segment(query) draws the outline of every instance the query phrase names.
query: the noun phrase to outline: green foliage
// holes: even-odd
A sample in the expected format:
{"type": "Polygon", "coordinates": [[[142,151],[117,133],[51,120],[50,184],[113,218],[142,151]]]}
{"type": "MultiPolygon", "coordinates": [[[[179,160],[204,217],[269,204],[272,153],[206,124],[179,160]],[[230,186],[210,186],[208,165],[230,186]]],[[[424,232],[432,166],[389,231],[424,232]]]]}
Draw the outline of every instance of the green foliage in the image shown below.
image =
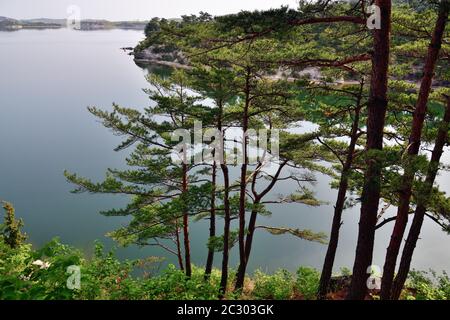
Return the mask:
{"type": "Polygon", "coordinates": [[[153,18],[146,26],[144,33],[145,33],[146,37],[151,37],[154,33],[159,31],[161,30],[160,25],[160,19],[158,18],[153,18]]]}
{"type": "Polygon", "coordinates": [[[3,202],[3,207],[5,211],[4,223],[0,225],[0,235],[3,239],[5,243],[9,245],[12,249],[17,248],[26,240],[26,235],[21,232],[21,228],[23,227],[23,221],[15,219],[15,212],[14,208],[11,204],[7,202],[3,202]]]}
{"type": "Polygon", "coordinates": [[[266,299],[285,300],[293,298],[294,294],[295,294],[306,300],[311,300],[316,298],[317,291],[319,284],[320,274],[316,269],[305,267],[300,267],[297,272],[295,278],[288,270],[279,270],[272,275],[268,275],[258,270],[255,272],[254,279],[254,289],[252,293],[253,296],[258,299],[266,299]]]}
{"type": "Polygon", "coordinates": [[[259,226],[258,228],[264,229],[273,235],[282,235],[289,234],[301,239],[322,244],[328,244],[327,240],[328,238],[326,234],[322,233],[316,233],[310,230],[304,230],[288,228],[269,227],[265,226],[259,226]]]}
{"type": "Polygon", "coordinates": [[[346,277],[350,277],[352,273],[352,270],[346,267],[342,267],[340,270],[340,275],[346,277]]]}
{"type": "MultiPolygon", "coordinates": [[[[215,300],[219,298],[220,270],[213,269],[210,279],[205,281],[203,268],[193,267],[192,278],[187,278],[184,272],[171,265],[159,273],[155,273],[159,269],[162,259],[155,257],[142,260],[121,262],[115,256],[113,251],[105,251],[101,243],[96,243],[93,256],[88,258],[75,248],[62,244],[56,238],[38,250],[33,250],[30,244],[23,244],[13,249],[0,238],[0,300],[215,300]],[[81,289],[69,290],[66,284],[69,276],[67,268],[74,265],[80,267],[81,275],[81,289]],[[136,272],[142,269],[141,276],[135,276],[136,272]],[[150,274],[141,268],[149,268],[150,274]]],[[[280,300],[291,299],[297,296],[307,300],[315,299],[320,277],[319,272],[312,268],[300,267],[295,276],[286,270],[279,270],[270,276],[259,270],[255,272],[254,277],[249,279],[246,296],[250,299],[271,299],[280,300]]],[[[438,275],[434,272],[424,272],[412,271],[403,295],[403,299],[432,300],[450,300],[450,280],[447,274],[438,275]]],[[[227,299],[240,298],[229,291],[227,299]]],[[[229,283],[234,282],[234,273],[231,272],[229,283]]],[[[342,271],[346,274],[350,271],[342,271]]]]}
{"type": "MultiPolygon", "coordinates": [[[[208,249],[213,250],[216,252],[223,252],[224,238],[223,234],[222,236],[217,236],[209,238],[207,246],[208,246],[208,249]]],[[[231,248],[237,243],[238,239],[238,230],[231,230],[229,236],[229,248],[231,248]]]]}
{"type": "Polygon", "coordinates": [[[95,245],[94,255],[92,259],[83,264],[81,271],[81,290],[77,292],[77,299],[90,300],[128,300],[141,299],[145,296],[142,291],[141,286],[131,275],[134,268],[138,263],[138,261],[126,261],[123,263],[116,259],[113,251],[105,253],[101,244],[97,242],[95,245]]]}
{"type": "MultiPolygon", "coordinates": [[[[129,196],[130,202],[125,208],[108,210],[102,214],[109,216],[127,216],[131,218],[129,224],[107,234],[121,245],[158,246],[171,254],[178,255],[180,243],[176,240],[183,225],[182,218],[210,211],[211,183],[202,181],[198,178],[199,174],[190,163],[189,159],[176,159],[185,161],[186,165],[172,159],[178,141],[174,141],[172,133],[179,129],[192,129],[195,120],[206,119],[212,115],[208,113],[209,109],[199,104],[199,98],[188,91],[190,80],[188,74],[178,69],[165,79],[152,74],[147,79],[152,88],[145,91],[155,104],[142,111],[113,105],[113,111],[106,111],[93,107],[87,108],[93,115],[100,119],[105,127],[110,129],[117,135],[123,137],[123,142],[114,150],[119,151],[129,148],[133,150],[125,161],[129,167],[125,170],[108,169],[105,180],[98,183],[65,171],[67,180],[77,186],[73,193],[89,192],[94,193],[119,194],[129,196]]],[[[191,148],[191,142],[186,140],[183,148],[191,148]]],[[[183,157],[187,157],[189,152],[179,150],[183,157]]]]}
{"type": "Polygon", "coordinates": [[[442,275],[438,275],[435,271],[430,270],[429,272],[419,271],[414,270],[410,272],[409,279],[406,285],[407,287],[403,293],[403,297],[408,300],[450,300],[450,279],[448,275],[444,272],[442,275]]]}
{"type": "Polygon", "coordinates": [[[161,276],[151,278],[144,282],[143,289],[149,293],[149,299],[168,300],[217,300],[219,296],[220,273],[214,269],[209,280],[205,283],[203,270],[196,267],[193,268],[193,273],[191,278],[187,278],[185,274],[172,265],[169,265],[167,269],[163,272],[161,276]]]}
{"type": "Polygon", "coordinates": [[[268,275],[257,269],[254,276],[254,289],[253,294],[256,299],[262,299],[287,300],[291,298],[294,292],[294,287],[293,276],[289,271],[285,270],[278,270],[274,275],[268,275]]]}
{"type": "Polygon", "coordinates": [[[80,265],[82,261],[80,252],[72,248],[61,244],[55,239],[39,250],[35,251],[31,250],[31,245],[27,244],[22,245],[14,249],[9,248],[2,240],[0,243],[0,268],[2,271],[0,275],[0,299],[52,300],[69,299],[75,299],[75,293],[67,288],[66,283],[68,276],[66,272],[68,267],[72,265],[80,265]]]}
{"type": "Polygon", "coordinates": [[[295,285],[296,290],[307,300],[315,299],[319,285],[320,277],[320,273],[316,269],[305,267],[300,267],[297,271],[297,279],[295,285]]]}
{"type": "MultiPolygon", "coordinates": [[[[90,259],[84,258],[78,250],[62,244],[56,238],[40,249],[35,251],[27,244],[14,249],[10,248],[4,241],[0,241],[0,299],[17,300],[113,300],[172,299],[176,300],[209,299],[218,299],[220,278],[220,273],[216,269],[212,274],[209,282],[205,282],[203,270],[199,268],[194,268],[192,277],[188,279],[183,272],[170,265],[160,276],[155,276],[144,273],[144,277],[133,277],[133,272],[143,265],[146,261],[129,261],[121,262],[117,259],[112,251],[105,253],[101,244],[96,244],[94,256],[90,259]],[[81,289],[70,290],[66,285],[69,275],[66,269],[70,266],[79,266],[81,273],[81,289]]],[[[145,259],[151,264],[158,263],[161,259],[145,259]]]]}

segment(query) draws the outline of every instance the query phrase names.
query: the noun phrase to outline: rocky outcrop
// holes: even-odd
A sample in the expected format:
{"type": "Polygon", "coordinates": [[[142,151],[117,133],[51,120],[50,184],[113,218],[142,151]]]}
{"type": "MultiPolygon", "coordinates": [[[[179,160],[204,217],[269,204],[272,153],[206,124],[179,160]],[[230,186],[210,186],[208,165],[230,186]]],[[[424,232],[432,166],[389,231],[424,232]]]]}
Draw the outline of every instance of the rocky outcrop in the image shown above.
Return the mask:
{"type": "Polygon", "coordinates": [[[157,64],[166,65],[178,68],[189,68],[187,58],[180,51],[174,50],[170,47],[157,45],[154,45],[147,48],[141,50],[137,49],[134,52],[135,61],[142,63],[152,63],[157,64]]]}

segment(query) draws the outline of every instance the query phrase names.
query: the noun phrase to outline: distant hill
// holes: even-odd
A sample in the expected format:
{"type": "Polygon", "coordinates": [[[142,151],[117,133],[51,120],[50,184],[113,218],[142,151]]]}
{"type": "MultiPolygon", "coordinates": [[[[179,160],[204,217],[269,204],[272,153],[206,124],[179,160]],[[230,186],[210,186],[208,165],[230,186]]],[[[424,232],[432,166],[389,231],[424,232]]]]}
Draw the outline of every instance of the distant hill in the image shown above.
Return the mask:
{"type": "Polygon", "coordinates": [[[36,18],[38,19],[34,19],[20,20],[23,21],[25,23],[39,23],[50,24],[54,24],[65,25],[66,23],[66,19],[56,19],[40,18],[36,18]]]}
{"type": "Polygon", "coordinates": [[[15,20],[13,19],[1,16],[0,17],[0,22],[8,21],[15,20]]]}
{"type": "MultiPolygon", "coordinates": [[[[67,28],[67,19],[54,19],[42,18],[19,20],[1,16],[0,19],[0,31],[14,31],[24,29],[46,29],[67,28]]],[[[94,30],[117,29],[121,29],[144,30],[148,22],[146,21],[121,21],[113,22],[105,20],[88,19],[88,20],[81,20],[80,30],[94,30]]]]}

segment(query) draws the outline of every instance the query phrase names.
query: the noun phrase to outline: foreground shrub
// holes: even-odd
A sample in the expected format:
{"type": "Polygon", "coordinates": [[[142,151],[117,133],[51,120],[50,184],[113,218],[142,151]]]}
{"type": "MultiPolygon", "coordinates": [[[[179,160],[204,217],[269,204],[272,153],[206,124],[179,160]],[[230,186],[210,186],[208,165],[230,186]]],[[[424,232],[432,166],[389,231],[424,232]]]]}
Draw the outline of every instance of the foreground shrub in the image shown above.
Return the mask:
{"type": "MultiPolygon", "coordinates": [[[[146,261],[152,266],[162,260],[151,258],[143,260],[121,262],[116,258],[113,251],[105,252],[102,245],[96,243],[95,252],[92,258],[86,258],[79,250],[62,244],[56,238],[38,250],[33,250],[30,244],[23,244],[13,248],[0,237],[0,300],[125,300],[215,300],[219,298],[220,271],[214,268],[209,281],[205,281],[203,268],[193,267],[192,278],[187,278],[184,273],[173,265],[169,265],[164,271],[157,273],[155,267],[152,273],[144,272],[142,276],[136,277],[136,268],[142,268],[146,261]],[[79,266],[81,273],[81,285],[79,289],[72,290],[67,287],[67,280],[70,275],[67,271],[68,266],[79,266]]],[[[266,274],[259,270],[255,272],[253,279],[248,279],[245,299],[274,299],[278,300],[291,299],[299,296],[305,299],[315,299],[320,277],[319,272],[312,268],[300,267],[295,276],[285,270],[279,270],[273,275],[266,274]]],[[[438,275],[434,272],[424,272],[412,271],[402,298],[422,300],[450,300],[450,280],[447,274],[438,275]]],[[[237,293],[231,292],[226,294],[226,299],[242,299],[237,293]]],[[[234,271],[230,275],[230,288],[234,280],[234,271]]]]}
{"type": "Polygon", "coordinates": [[[81,265],[81,253],[74,249],[61,244],[55,239],[41,249],[36,251],[32,251],[30,244],[24,244],[17,248],[12,249],[1,239],[0,244],[0,299],[54,300],[73,299],[75,292],[67,288],[66,283],[68,276],[66,270],[69,265],[81,265]]]}
{"type": "Polygon", "coordinates": [[[292,274],[286,270],[278,270],[274,275],[268,275],[264,273],[257,269],[254,276],[254,289],[253,294],[255,298],[260,299],[265,299],[286,300],[291,298],[293,294],[294,290],[294,283],[292,274]]]}
{"type": "Polygon", "coordinates": [[[403,298],[410,300],[450,300],[450,278],[445,272],[441,275],[437,275],[434,271],[430,270],[429,272],[419,271],[414,271],[410,272],[408,281],[406,285],[407,289],[404,291],[403,298]]]}
{"type": "Polygon", "coordinates": [[[169,265],[167,269],[159,276],[145,280],[143,285],[144,289],[149,295],[148,299],[169,300],[217,300],[219,296],[220,273],[215,269],[211,275],[210,281],[206,282],[204,279],[203,269],[193,267],[193,272],[191,278],[187,278],[184,273],[173,265],[169,265]]]}
{"type": "Polygon", "coordinates": [[[300,267],[297,272],[297,279],[295,285],[295,287],[298,293],[303,296],[304,299],[309,300],[315,299],[317,294],[320,278],[320,273],[316,270],[312,268],[304,267],[300,267]]]}

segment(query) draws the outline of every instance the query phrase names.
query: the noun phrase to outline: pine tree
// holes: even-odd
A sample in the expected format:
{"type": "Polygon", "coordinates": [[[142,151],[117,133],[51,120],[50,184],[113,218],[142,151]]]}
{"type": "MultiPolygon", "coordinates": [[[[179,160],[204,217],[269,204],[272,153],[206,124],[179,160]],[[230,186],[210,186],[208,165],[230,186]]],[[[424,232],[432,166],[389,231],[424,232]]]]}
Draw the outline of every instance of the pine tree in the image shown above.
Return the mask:
{"type": "Polygon", "coordinates": [[[390,298],[397,300],[400,296],[410,270],[412,258],[417,242],[419,238],[425,215],[430,205],[430,199],[432,199],[433,188],[440,166],[440,162],[443,152],[444,147],[448,144],[449,139],[450,113],[450,98],[447,96],[447,104],[444,117],[440,127],[439,128],[434,147],[428,168],[427,174],[425,180],[417,192],[417,206],[414,214],[414,218],[404,247],[397,275],[394,282],[392,293],[390,298]]]}
{"type": "Polygon", "coordinates": [[[389,246],[387,250],[386,259],[383,272],[381,295],[381,299],[390,299],[396,263],[405,230],[407,225],[410,208],[410,201],[415,173],[414,167],[413,163],[420,150],[422,131],[427,111],[427,107],[433,79],[442,43],[450,9],[450,4],[446,1],[441,1],[439,11],[431,42],[423,69],[423,76],[419,93],[414,112],[411,131],[406,152],[407,161],[400,191],[400,199],[398,208],[397,217],[389,246]]]}
{"type": "Polygon", "coordinates": [[[150,76],[148,80],[154,89],[146,90],[156,105],[141,112],[130,108],[123,108],[114,104],[112,113],[92,107],[88,110],[101,120],[104,126],[110,129],[117,135],[126,137],[124,142],[115,149],[119,151],[137,145],[127,159],[129,170],[108,170],[106,180],[100,183],[94,183],[87,179],[66,172],[67,179],[79,187],[73,192],[123,194],[132,196],[132,200],[126,208],[104,212],[108,216],[125,216],[129,215],[133,218],[128,226],[111,233],[110,236],[124,245],[132,244],[158,246],[177,256],[180,268],[185,270],[187,276],[192,275],[189,232],[189,223],[190,217],[209,210],[211,185],[202,181],[188,160],[191,142],[184,142],[179,152],[181,159],[172,159],[175,148],[179,141],[173,141],[172,133],[179,129],[191,129],[195,120],[202,118],[207,113],[201,105],[197,104],[198,98],[188,94],[188,78],[183,71],[176,71],[169,79],[162,79],[156,76],[150,76]],[[183,235],[184,263],[183,261],[180,231],[183,235]],[[171,248],[166,241],[174,243],[176,248],[171,248]]]}
{"type": "Polygon", "coordinates": [[[368,107],[366,157],[367,167],[362,195],[361,212],[357,246],[352,278],[351,287],[347,299],[360,300],[364,299],[367,291],[366,281],[368,277],[367,269],[372,263],[372,259],[378,211],[380,201],[381,183],[382,158],[379,153],[383,148],[383,136],[387,106],[388,76],[390,53],[391,19],[391,0],[376,0],[375,3],[380,9],[381,15],[381,29],[374,30],[374,42],[372,58],[372,69],[370,93],[368,107]]]}
{"type": "MultiPolygon", "coordinates": [[[[230,204],[230,194],[231,190],[229,172],[228,166],[226,162],[226,152],[223,140],[219,142],[221,147],[217,150],[212,150],[212,169],[211,178],[212,182],[211,197],[210,232],[208,246],[208,256],[205,268],[205,277],[208,278],[212,270],[214,253],[219,250],[222,254],[221,293],[225,293],[228,281],[228,265],[230,246],[230,235],[232,214],[230,204]],[[224,219],[224,232],[221,239],[222,245],[217,248],[216,219],[217,215],[222,215],[224,219]],[[224,184],[222,188],[217,184],[218,168],[221,168],[224,184]],[[220,160],[216,162],[216,157],[220,160]]],[[[234,83],[234,75],[232,71],[214,63],[206,64],[198,63],[191,73],[192,83],[192,88],[206,99],[212,99],[214,102],[214,106],[210,111],[212,115],[210,123],[203,123],[203,127],[217,129],[222,135],[222,137],[226,135],[226,130],[230,124],[230,115],[227,114],[227,108],[232,105],[236,98],[236,94],[234,83]]]]}
{"type": "Polygon", "coordinates": [[[315,123],[321,123],[320,135],[318,138],[319,142],[324,146],[325,151],[331,152],[332,162],[337,162],[337,173],[335,185],[338,189],[338,193],[334,208],[333,220],[330,235],[330,239],[322,270],[318,294],[318,299],[325,299],[328,293],[332,274],[333,267],[339,241],[340,229],[342,225],[342,216],[345,209],[353,204],[348,198],[348,193],[351,181],[350,180],[356,169],[355,163],[358,156],[362,155],[362,150],[359,149],[364,132],[361,127],[364,122],[365,115],[366,95],[365,80],[362,74],[359,86],[351,86],[344,88],[338,88],[327,87],[324,91],[329,94],[333,94],[333,98],[331,103],[326,104],[319,109],[319,114],[315,123]],[[344,137],[350,141],[347,142],[338,141],[344,137]]]}
{"type": "Polygon", "coordinates": [[[15,217],[15,212],[14,208],[11,203],[6,202],[2,202],[5,212],[4,223],[0,227],[0,234],[3,239],[3,241],[13,249],[18,248],[22,244],[23,244],[26,239],[26,235],[21,232],[21,228],[23,227],[23,222],[20,218],[18,221],[15,217]]]}

